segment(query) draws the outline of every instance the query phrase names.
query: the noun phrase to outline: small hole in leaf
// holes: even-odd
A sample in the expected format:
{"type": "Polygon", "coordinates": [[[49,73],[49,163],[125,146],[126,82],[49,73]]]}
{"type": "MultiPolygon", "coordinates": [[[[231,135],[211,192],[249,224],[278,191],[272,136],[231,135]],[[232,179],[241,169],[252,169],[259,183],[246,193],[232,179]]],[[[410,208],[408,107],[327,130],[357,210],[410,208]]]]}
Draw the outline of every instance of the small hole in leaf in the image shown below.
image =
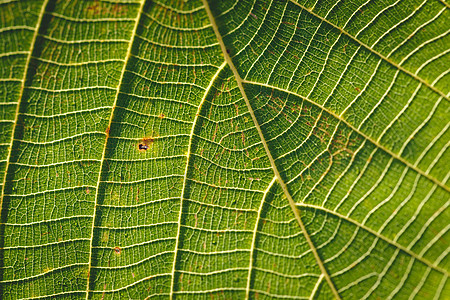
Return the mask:
{"type": "Polygon", "coordinates": [[[114,246],[114,250],[116,254],[120,255],[121,253],[121,248],[116,246],[115,248],[114,246]]]}
{"type": "Polygon", "coordinates": [[[229,55],[230,53],[230,49],[226,49],[226,51],[229,55]]]}
{"type": "Polygon", "coordinates": [[[143,144],[139,144],[139,150],[147,150],[149,148],[148,145],[143,144]]]}
{"type": "Polygon", "coordinates": [[[142,139],[138,146],[139,151],[145,151],[149,149],[151,144],[154,142],[154,138],[152,137],[146,137],[142,139]]]}

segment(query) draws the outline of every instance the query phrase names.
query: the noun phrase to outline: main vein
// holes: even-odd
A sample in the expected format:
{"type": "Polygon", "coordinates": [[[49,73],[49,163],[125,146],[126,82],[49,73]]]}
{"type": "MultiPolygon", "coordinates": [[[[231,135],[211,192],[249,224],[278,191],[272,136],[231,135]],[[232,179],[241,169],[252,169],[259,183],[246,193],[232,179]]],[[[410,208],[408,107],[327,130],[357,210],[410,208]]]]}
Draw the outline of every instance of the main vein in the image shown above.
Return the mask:
{"type": "Polygon", "coordinates": [[[131,56],[131,52],[134,39],[142,14],[144,4],[145,0],[141,0],[139,9],[137,15],[136,20],[130,39],[126,54],[126,58],[120,75],[119,82],[116,92],[113,105],[112,107],[106,134],[101,160],[97,182],[95,197],[94,209],[91,228],[90,239],[89,253],[88,264],[88,271],[86,289],[86,299],[90,298],[89,297],[90,279],[90,273],[92,265],[92,261],[94,233],[94,229],[97,210],[99,193],[101,178],[103,171],[110,129],[114,115],[115,110],[120,91],[123,83],[124,76],[129,59],[131,56]]]}
{"type": "Polygon", "coordinates": [[[174,252],[174,256],[172,270],[172,276],[170,292],[170,299],[172,300],[173,298],[175,283],[175,274],[180,237],[182,217],[183,205],[183,201],[185,197],[186,188],[187,184],[187,177],[190,160],[191,156],[191,152],[194,135],[195,128],[203,105],[209,92],[220,73],[223,70],[227,63],[225,60],[218,69],[211,79],[209,84],[206,89],[201,101],[198,107],[197,112],[194,118],[189,136],[189,140],[186,165],[184,174],[183,185],[181,192],[180,201],[180,207],[177,232],[176,241],[174,252]]]}
{"type": "Polygon", "coordinates": [[[220,45],[221,49],[230,68],[232,70],[240,91],[243,97],[257,131],[269,160],[274,173],[287,199],[297,221],[312,252],[321,271],[329,285],[336,299],[341,299],[318,253],[316,248],[311,239],[301,218],[295,203],[288,189],[279,172],[266,141],[264,135],[255,115],[252,107],[244,89],[243,84],[243,79],[241,78],[228,53],[211,10],[207,1],[208,0],[202,0],[215,33],[220,45]]]}

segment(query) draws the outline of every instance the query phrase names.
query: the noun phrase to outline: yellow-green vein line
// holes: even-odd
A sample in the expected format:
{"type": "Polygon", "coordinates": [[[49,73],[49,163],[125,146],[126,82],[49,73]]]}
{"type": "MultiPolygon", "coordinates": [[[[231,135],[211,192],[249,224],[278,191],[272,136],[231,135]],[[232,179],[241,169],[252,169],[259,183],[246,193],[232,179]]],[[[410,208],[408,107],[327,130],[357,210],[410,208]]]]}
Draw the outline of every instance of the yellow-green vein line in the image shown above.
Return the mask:
{"type": "Polygon", "coordinates": [[[225,60],[211,79],[209,84],[206,89],[202,99],[198,107],[197,112],[194,118],[189,137],[189,140],[186,165],[184,174],[183,185],[181,192],[180,201],[180,207],[177,232],[176,241],[174,252],[174,256],[172,270],[172,276],[170,292],[170,299],[173,299],[175,284],[175,272],[176,268],[177,256],[179,246],[181,227],[183,204],[186,189],[189,164],[191,156],[192,140],[193,142],[195,128],[203,105],[209,92],[220,73],[225,67],[227,63],[225,60]]]}
{"type": "Polygon", "coordinates": [[[346,216],[334,211],[321,206],[314,205],[310,204],[302,203],[298,205],[306,208],[311,208],[317,210],[322,211],[346,221],[370,233],[376,237],[395,247],[431,268],[443,274],[448,277],[449,275],[448,271],[434,264],[425,258],[413,252],[409,249],[390,239],[382,235],[378,232],[346,216]]]}
{"type": "Polygon", "coordinates": [[[90,277],[90,271],[92,266],[93,244],[94,237],[93,236],[98,203],[99,191],[102,176],[106,153],[107,145],[109,137],[109,133],[112,122],[114,115],[115,109],[119,95],[123,82],[125,72],[131,53],[133,42],[135,37],[142,13],[145,1],[146,0],[141,0],[139,9],[137,15],[135,24],[130,38],[129,43],[126,54],[125,62],[121,71],[119,82],[116,92],[110,115],[103,149],[102,154],[97,182],[95,197],[94,209],[93,213],[90,237],[89,253],[88,260],[88,271],[86,289],[86,300],[89,299],[90,277]]]}
{"type": "Polygon", "coordinates": [[[393,66],[417,80],[447,100],[449,100],[448,96],[444,94],[444,93],[433,86],[425,80],[391,60],[358,39],[352,35],[342,28],[339,27],[330,21],[295,1],[294,0],[290,0],[291,2],[329,25],[338,30],[343,34],[347,36],[357,43],[365,48],[377,56],[381,59],[387,62],[393,66]]]}
{"type": "Polygon", "coordinates": [[[258,227],[261,217],[261,213],[268,194],[270,190],[278,178],[275,176],[269,184],[262,197],[260,207],[259,207],[256,220],[253,234],[251,247],[250,252],[250,258],[248,274],[246,290],[246,295],[245,299],[250,299],[250,287],[251,277],[254,261],[253,257],[254,257],[256,238],[258,227]]]}
{"type": "Polygon", "coordinates": [[[25,69],[23,77],[21,81],[22,82],[16,107],[15,117],[11,133],[11,137],[9,145],[9,148],[6,160],[6,166],[5,166],[1,192],[0,199],[0,215],[3,208],[3,202],[7,177],[12,151],[15,133],[17,126],[19,113],[25,87],[26,80],[30,69],[29,65],[32,58],[32,54],[36,43],[36,39],[41,26],[42,20],[45,13],[46,8],[48,4],[49,0],[45,0],[41,8],[38,19],[36,24],[35,31],[31,40],[30,48],[30,52],[28,53],[25,65],[25,69]]]}
{"type": "Polygon", "coordinates": [[[380,149],[387,153],[410,168],[428,179],[442,188],[448,192],[450,192],[450,188],[443,183],[438,180],[420,169],[415,165],[407,161],[399,155],[393,152],[389,149],[382,145],[380,143],[364,133],[351,124],[345,119],[329,109],[317,103],[312,100],[300,95],[285,89],[271,85],[257,82],[245,81],[242,82],[249,84],[267,87],[268,88],[284,92],[300,98],[319,108],[333,116],[335,118],[341,121],[354,131],[359,134],[364,138],[372,143],[380,149]]]}
{"type": "Polygon", "coordinates": [[[311,239],[301,218],[295,203],[288,189],[279,172],[271,153],[261,128],[257,120],[254,112],[243,86],[243,79],[241,78],[228,53],[211,10],[207,1],[208,0],[202,0],[215,33],[224,56],[230,68],[233,72],[235,78],[243,98],[246,104],[256,129],[258,133],[275,175],[277,178],[278,182],[282,188],[284,193],[288,200],[291,208],[309,246],[321,271],[329,285],[336,299],[341,299],[320,257],[316,248],[311,239]]]}

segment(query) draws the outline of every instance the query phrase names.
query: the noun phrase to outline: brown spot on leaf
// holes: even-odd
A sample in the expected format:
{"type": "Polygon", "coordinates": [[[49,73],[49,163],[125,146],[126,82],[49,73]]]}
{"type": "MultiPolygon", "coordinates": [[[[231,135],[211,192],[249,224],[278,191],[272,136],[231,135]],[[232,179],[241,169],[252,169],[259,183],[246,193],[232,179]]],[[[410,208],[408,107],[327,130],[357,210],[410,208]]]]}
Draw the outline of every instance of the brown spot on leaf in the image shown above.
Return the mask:
{"type": "Polygon", "coordinates": [[[140,151],[144,151],[148,150],[154,141],[154,138],[152,137],[146,137],[141,140],[141,141],[138,145],[138,150],[140,151]]]}

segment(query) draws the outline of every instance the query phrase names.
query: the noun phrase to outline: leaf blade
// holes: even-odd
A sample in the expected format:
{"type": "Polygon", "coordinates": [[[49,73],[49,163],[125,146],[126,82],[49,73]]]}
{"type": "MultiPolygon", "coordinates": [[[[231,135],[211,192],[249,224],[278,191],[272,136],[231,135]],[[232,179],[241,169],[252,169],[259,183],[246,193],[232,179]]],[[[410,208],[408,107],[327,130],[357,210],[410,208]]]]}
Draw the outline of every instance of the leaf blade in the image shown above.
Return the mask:
{"type": "Polygon", "coordinates": [[[18,161],[9,167],[7,184],[12,193],[3,195],[1,232],[2,276],[2,296],[13,298],[67,297],[94,298],[278,298],[301,299],[341,298],[445,297],[448,289],[448,217],[449,173],[446,167],[450,123],[446,122],[448,73],[443,63],[447,58],[448,11],[443,1],[335,2],[203,2],[128,2],[52,1],[46,13],[47,23],[34,46],[40,50],[30,59],[37,69],[25,86],[23,104],[15,117],[23,121],[24,135],[16,139],[12,150],[18,161]]]}

